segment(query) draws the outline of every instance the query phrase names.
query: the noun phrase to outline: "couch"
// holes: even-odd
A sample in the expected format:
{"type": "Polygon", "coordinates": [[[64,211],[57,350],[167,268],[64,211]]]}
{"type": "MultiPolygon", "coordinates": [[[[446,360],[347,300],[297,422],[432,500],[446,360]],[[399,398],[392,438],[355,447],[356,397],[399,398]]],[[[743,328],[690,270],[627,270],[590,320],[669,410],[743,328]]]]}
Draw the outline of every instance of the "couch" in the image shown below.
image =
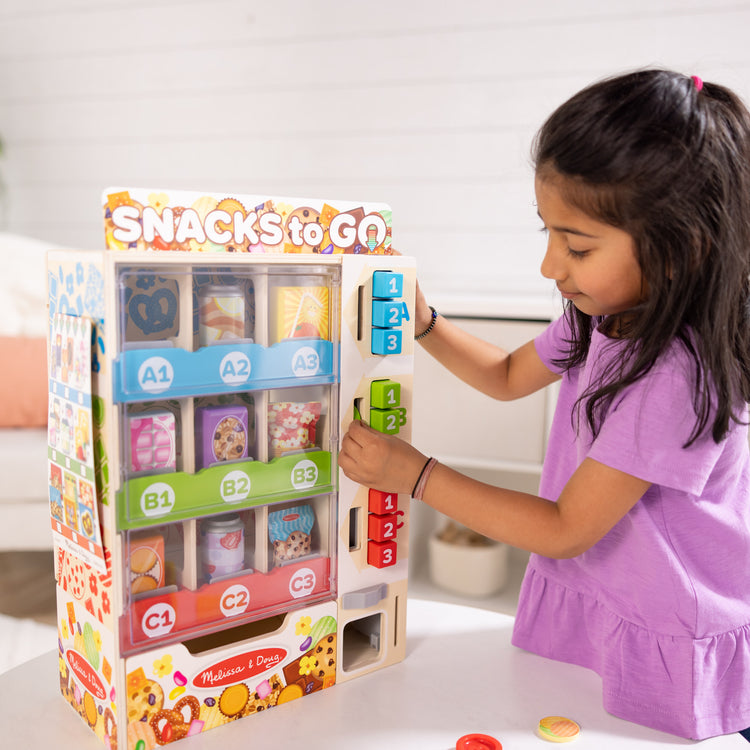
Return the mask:
{"type": "Polygon", "coordinates": [[[52,541],[47,478],[47,404],[46,333],[47,329],[46,252],[54,245],[33,238],[0,232],[0,299],[4,303],[0,323],[0,550],[52,549],[52,541]]]}

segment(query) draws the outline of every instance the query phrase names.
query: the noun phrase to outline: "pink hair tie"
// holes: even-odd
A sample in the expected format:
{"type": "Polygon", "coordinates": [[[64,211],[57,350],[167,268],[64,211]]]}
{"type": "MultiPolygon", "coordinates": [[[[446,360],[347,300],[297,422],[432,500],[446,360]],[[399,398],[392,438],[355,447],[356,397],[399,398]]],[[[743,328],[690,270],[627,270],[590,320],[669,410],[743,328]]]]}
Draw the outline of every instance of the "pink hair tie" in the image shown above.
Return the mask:
{"type": "Polygon", "coordinates": [[[697,91],[698,92],[702,91],[703,86],[703,82],[701,78],[697,76],[693,75],[691,78],[694,84],[697,91]]]}

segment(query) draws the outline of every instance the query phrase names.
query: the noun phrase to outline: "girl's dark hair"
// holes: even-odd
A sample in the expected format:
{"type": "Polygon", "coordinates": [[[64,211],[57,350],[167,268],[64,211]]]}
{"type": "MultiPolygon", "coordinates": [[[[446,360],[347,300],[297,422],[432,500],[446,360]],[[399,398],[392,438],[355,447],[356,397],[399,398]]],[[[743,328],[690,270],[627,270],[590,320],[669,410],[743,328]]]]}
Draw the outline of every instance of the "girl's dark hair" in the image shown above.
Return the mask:
{"type": "Polygon", "coordinates": [[[601,81],[579,92],[555,111],[536,135],[533,156],[538,177],[563,176],[555,182],[566,201],[594,218],[624,230],[633,237],[647,292],[645,301],[616,320],[593,319],[567,303],[572,333],[569,352],[557,363],[567,369],[583,362],[588,353],[593,326],[618,326],[625,341],[625,355],[606,373],[602,383],[586,392],[579,401],[594,434],[613,399],[625,387],[642,377],[675,340],[681,342],[693,360],[696,386],[694,392],[695,427],[686,445],[692,444],[710,423],[712,438],[718,443],[728,432],[731,420],[738,421],[742,401],[750,401],[750,114],[739,98],[727,88],[664,70],[643,70],[601,81]]]}

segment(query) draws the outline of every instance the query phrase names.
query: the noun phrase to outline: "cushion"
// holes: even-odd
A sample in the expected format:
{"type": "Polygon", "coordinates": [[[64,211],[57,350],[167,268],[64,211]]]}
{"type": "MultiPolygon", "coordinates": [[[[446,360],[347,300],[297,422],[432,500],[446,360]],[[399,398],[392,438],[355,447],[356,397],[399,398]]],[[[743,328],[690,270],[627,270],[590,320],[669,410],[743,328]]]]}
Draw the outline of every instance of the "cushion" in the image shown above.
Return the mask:
{"type": "Polygon", "coordinates": [[[46,342],[48,313],[47,306],[46,252],[59,244],[26,236],[0,232],[0,261],[2,269],[0,276],[0,297],[3,301],[3,314],[0,318],[0,361],[2,368],[0,379],[0,427],[31,427],[47,425],[48,396],[46,342]]]}
{"type": "Polygon", "coordinates": [[[46,338],[40,337],[0,336],[0,361],[2,365],[2,375],[0,379],[0,427],[39,427],[47,425],[48,397],[46,338]]]}
{"type": "Polygon", "coordinates": [[[0,318],[0,336],[46,337],[47,333],[47,296],[46,255],[49,250],[59,246],[52,243],[24,236],[0,232],[0,261],[2,265],[2,274],[0,274],[0,297],[3,301],[3,314],[0,318]]]}

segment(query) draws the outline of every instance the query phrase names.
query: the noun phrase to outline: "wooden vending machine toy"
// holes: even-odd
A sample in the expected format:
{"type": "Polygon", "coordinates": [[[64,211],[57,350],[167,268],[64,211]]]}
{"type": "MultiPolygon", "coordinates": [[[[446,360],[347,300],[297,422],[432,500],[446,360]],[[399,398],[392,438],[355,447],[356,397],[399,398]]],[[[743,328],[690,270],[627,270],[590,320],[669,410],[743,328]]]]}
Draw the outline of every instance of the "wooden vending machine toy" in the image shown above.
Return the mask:
{"type": "Polygon", "coordinates": [[[349,481],[338,469],[338,447],[348,425],[357,414],[377,429],[409,439],[413,364],[413,319],[416,273],[413,259],[391,254],[391,213],[387,206],[118,188],[105,191],[103,203],[107,251],[53,251],[48,256],[50,397],[49,470],[51,521],[55,541],[61,693],[108,747],[149,750],[396,663],[404,657],[408,548],[408,497],[377,492],[349,481]]]}

